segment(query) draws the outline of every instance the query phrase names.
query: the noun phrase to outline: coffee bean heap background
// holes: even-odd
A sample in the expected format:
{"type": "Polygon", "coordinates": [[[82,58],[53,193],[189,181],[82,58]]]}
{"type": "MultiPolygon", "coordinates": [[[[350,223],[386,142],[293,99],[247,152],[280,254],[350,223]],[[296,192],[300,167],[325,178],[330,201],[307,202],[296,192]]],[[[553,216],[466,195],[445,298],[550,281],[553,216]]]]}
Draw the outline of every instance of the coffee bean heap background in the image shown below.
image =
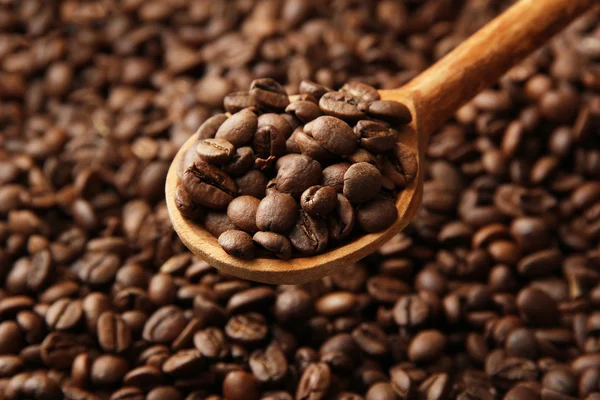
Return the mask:
{"type": "Polygon", "coordinates": [[[335,89],[350,81],[361,81],[379,88],[397,87],[444,54],[509,4],[501,0],[349,1],[202,1],[57,1],[4,1],[0,5],[0,270],[4,284],[0,301],[0,386],[6,399],[367,399],[596,399],[600,398],[600,138],[600,14],[590,13],[467,105],[431,138],[423,205],[414,223],[377,253],[332,276],[307,285],[272,287],[237,280],[191,257],[173,233],[164,207],[163,188],[167,168],[179,146],[212,114],[219,111],[226,93],[247,89],[254,78],[276,78],[293,95],[304,78],[335,89]]]}
{"type": "Polygon", "coordinates": [[[359,82],[349,82],[336,92],[311,81],[301,81],[299,88],[300,94],[289,99],[284,87],[269,77],[252,81],[249,91],[234,92],[225,96],[224,106],[232,115],[217,114],[202,124],[196,133],[197,138],[183,156],[178,169],[180,181],[175,191],[175,204],[183,216],[205,226],[228,254],[250,260],[257,255],[290,259],[294,248],[298,256],[319,254],[347,239],[353,232],[374,233],[384,230],[394,223],[398,216],[394,200],[396,195],[415,179],[418,165],[415,151],[402,143],[401,132],[411,120],[410,112],[406,106],[394,101],[381,100],[377,89],[359,82]]]}

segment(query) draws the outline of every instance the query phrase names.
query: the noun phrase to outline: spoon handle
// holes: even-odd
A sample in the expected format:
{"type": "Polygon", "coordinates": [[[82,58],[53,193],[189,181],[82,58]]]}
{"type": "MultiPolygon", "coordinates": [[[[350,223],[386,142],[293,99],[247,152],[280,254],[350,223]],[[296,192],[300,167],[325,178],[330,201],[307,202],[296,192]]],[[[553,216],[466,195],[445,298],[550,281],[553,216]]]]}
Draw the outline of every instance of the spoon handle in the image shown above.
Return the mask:
{"type": "Polygon", "coordinates": [[[410,95],[415,103],[416,119],[420,121],[421,142],[427,143],[428,135],[453,115],[455,111],[485,88],[495,83],[505,73],[516,64],[521,61],[559,31],[594,4],[600,4],[599,0],[521,0],[485,26],[443,58],[411,81],[400,90],[410,95]]]}

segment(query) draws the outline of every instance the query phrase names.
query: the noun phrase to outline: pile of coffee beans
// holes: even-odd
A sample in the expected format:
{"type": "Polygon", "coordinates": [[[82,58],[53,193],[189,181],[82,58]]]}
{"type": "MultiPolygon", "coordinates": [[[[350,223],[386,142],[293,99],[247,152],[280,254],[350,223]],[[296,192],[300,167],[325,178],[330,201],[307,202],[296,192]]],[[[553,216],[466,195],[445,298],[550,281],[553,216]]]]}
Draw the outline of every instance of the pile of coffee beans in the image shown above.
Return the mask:
{"type": "Polygon", "coordinates": [[[380,89],[397,87],[446,53],[512,2],[499,0],[0,0],[0,383],[0,398],[46,400],[240,400],[565,399],[600,399],[600,13],[592,11],[457,112],[455,118],[434,134],[427,152],[423,204],[413,224],[371,256],[324,279],[300,286],[270,286],[244,281],[220,272],[190,255],[171,228],[164,201],[164,177],[177,150],[210,116],[227,111],[220,106],[228,93],[247,90],[253,80],[269,77],[282,83],[290,96],[298,95],[303,79],[334,89],[356,80],[380,89]]]}
{"type": "Polygon", "coordinates": [[[204,225],[228,254],[250,260],[256,256],[275,256],[286,260],[292,258],[292,248],[300,255],[313,255],[321,253],[358,231],[369,233],[380,232],[394,223],[398,216],[394,200],[397,193],[413,181],[417,173],[417,158],[413,150],[399,141],[400,131],[412,118],[407,107],[395,101],[383,100],[375,88],[359,82],[348,82],[337,92],[311,81],[301,81],[298,95],[289,98],[284,87],[269,77],[252,81],[249,92],[239,91],[224,96],[224,107],[232,115],[217,114],[198,127],[197,138],[184,156],[179,169],[180,181],[175,193],[175,203],[183,216],[204,225]]]}

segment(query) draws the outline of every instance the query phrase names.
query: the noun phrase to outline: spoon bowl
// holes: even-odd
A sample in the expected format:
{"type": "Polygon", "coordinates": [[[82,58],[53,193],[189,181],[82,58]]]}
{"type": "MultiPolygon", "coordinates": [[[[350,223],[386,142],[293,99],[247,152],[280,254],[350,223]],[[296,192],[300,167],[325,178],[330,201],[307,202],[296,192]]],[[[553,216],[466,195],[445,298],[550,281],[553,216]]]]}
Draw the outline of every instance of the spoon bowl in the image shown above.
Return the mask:
{"type": "MultiPolygon", "coordinates": [[[[287,260],[268,258],[259,258],[252,260],[246,260],[230,256],[221,247],[216,238],[201,225],[183,217],[178,210],[174,199],[175,190],[180,181],[178,170],[187,151],[197,140],[197,136],[193,135],[184,144],[178,152],[169,169],[166,181],[166,202],[170,218],[174,228],[182,241],[193,254],[225,272],[241,278],[265,283],[280,284],[300,284],[326,276],[344,266],[355,262],[373,252],[405,227],[413,218],[421,201],[423,177],[420,158],[417,178],[400,193],[396,200],[396,206],[399,217],[391,226],[382,232],[364,235],[351,242],[331,249],[325,253],[309,257],[294,258],[287,260]]],[[[402,134],[400,141],[417,151],[416,121],[414,120],[402,134]]],[[[386,96],[382,91],[382,99],[386,96]]]]}
{"type": "Polygon", "coordinates": [[[416,179],[400,192],[396,200],[398,218],[391,226],[382,232],[361,236],[350,242],[318,255],[284,260],[265,258],[245,260],[230,256],[219,245],[217,239],[200,225],[184,218],[176,207],[174,194],[179,182],[178,170],[186,152],[197,140],[196,134],[189,138],[179,151],[170,167],[166,181],[166,203],[173,226],[183,243],[196,255],[222,271],[249,280],[277,284],[299,284],[326,276],[370,254],[404,228],[416,214],[423,194],[424,163],[425,151],[430,134],[452,116],[455,111],[485,88],[495,83],[509,69],[531,53],[583,12],[597,4],[597,0],[520,0],[435,64],[400,89],[379,91],[383,100],[396,100],[407,106],[412,115],[412,121],[401,134],[399,141],[412,149],[417,154],[418,172],[416,179]]]}

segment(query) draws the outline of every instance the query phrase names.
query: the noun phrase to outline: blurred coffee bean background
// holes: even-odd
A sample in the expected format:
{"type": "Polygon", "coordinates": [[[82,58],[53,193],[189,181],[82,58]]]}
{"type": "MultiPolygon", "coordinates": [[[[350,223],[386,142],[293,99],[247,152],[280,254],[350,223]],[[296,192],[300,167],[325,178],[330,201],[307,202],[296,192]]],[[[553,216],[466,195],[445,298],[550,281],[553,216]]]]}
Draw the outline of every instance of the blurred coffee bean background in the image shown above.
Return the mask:
{"type": "Polygon", "coordinates": [[[444,55],[512,3],[495,0],[0,0],[0,279],[0,391],[6,399],[179,399],[240,400],[335,399],[341,400],[434,399],[600,399],[600,12],[590,12],[464,107],[430,139],[423,204],[413,224],[375,254],[333,276],[302,286],[264,286],[223,274],[190,255],[172,230],[164,203],[164,184],[168,166],[181,144],[211,115],[222,111],[226,93],[247,89],[254,78],[276,78],[293,94],[305,78],[335,89],[353,79],[381,88],[397,88],[444,55]]]}

